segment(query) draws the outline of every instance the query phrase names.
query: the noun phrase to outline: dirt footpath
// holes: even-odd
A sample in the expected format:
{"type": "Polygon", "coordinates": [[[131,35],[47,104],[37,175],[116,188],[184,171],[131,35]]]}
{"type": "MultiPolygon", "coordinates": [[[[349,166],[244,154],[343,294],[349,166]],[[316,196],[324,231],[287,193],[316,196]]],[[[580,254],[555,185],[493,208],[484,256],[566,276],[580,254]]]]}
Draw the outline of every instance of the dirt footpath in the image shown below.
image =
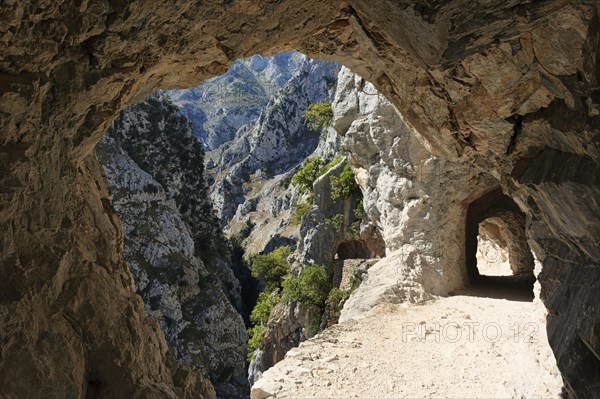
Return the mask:
{"type": "Polygon", "coordinates": [[[531,302],[462,295],[430,301],[426,305],[408,307],[392,306],[381,308],[374,314],[366,318],[333,327],[288,353],[285,359],[267,372],[253,387],[252,398],[257,399],[269,397],[286,398],[552,398],[559,398],[562,382],[547,341],[545,326],[537,306],[531,302]]]}

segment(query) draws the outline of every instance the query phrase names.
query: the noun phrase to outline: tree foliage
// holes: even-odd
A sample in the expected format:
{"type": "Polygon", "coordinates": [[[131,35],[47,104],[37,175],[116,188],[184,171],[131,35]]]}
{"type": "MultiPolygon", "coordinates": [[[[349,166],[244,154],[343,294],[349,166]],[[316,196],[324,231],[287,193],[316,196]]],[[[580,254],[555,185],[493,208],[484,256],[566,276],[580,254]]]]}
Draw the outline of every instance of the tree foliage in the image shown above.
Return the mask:
{"type": "Polygon", "coordinates": [[[324,160],[316,156],[311,156],[306,159],[297,173],[293,176],[291,181],[293,185],[297,186],[299,190],[303,194],[307,192],[313,192],[313,185],[317,178],[322,175],[322,168],[324,164],[324,160]]]}
{"type": "Polygon", "coordinates": [[[262,291],[259,295],[257,302],[251,313],[250,318],[251,322],[255,325],[261,324],[266,325],[273,309],[278,302],[279,298],[275,295],[262,291]]]}
{"type": "Polygon", "coordinates": [[[283,291],[282,295],[283,299],[287,300],[300,302],[304,304],[311,305],[322,306],[327,298],[330,290],[330,285],[326,267],[319,265],[309,265],[304,268],[298,277],[289,277],[283,281],[283,291]]]}
{"type": "Polygon", "coordinates": [[[333,176],[330,179],[331,191],[331,198],[334,202],[339,199],[350,197],[352,194],[356,194],[360,192],[359,188],[354,178],[354,174],[350,168],[350,167],[347,163],[343,170],[340,174],[339,177],[333,176]]]}
{"type": "Polygon", "coordinates": [[[299,225],[303,216],[313,204],[314,195],[313,184],[318,178],[328,172],[330,169],[344,160],[344,155],[339,153],[328,163],[326,165],[324,160],[316,156],[312,156],[306,159],[297,173],[292,178],[291,183],[296,186],[302,194],[310,193],[309,197],[303,202],[299,202],[294,205],[294,210],[292,222],[299,225]]]}
{"type": "Polygon", "coordinates": [[[284,276],[288,275],[292,271],[286,258],[292,253],[288,245],[277,249],[266,255],[256,255],[250,259],[250,267],[252,276],[256,278],[262,278],[265,282],[265,290],[269,292],[279,287],[284,276]]]}
{"type": "Polygon", "coordinates": [[[333,119],[332,100],[325,100],[315,103],[309,105],[307,110],[304,115],[305,120],[308,128],[313,131],[316,131],[324,129],[332,125],[333,119]]]}
{"type": "Polygon", "coordinates": [[[249,338],[248,345],[248,361],[252,360],[254,356],[254,351],[263,347],[264,343],[264,338],[267,330],[266,326],[260,324],[248,329],[249,338]]]}
{"type": "Polygon", "coordinates": [[[313,198],[311,195],[306,202],[299,202],[294,205],[294,211],[292,217],[292,223],[296,225],[300,224],[303,216],[311,207],[313,204],[313,198]]]}

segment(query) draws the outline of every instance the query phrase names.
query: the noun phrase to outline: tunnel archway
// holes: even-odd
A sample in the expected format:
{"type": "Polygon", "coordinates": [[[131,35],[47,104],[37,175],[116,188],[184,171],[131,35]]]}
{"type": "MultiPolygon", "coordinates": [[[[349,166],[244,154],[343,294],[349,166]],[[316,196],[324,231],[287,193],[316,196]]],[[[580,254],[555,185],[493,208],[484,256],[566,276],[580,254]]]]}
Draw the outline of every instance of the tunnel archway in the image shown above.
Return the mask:
{"type": "Polygon", "coordinates": [[[340,260],[353,259],[367,259],[373,257],[373,254],[362,240],[346,240],[339,243],[336,251],[335,258],[340,260]]]}
{"type": "Polygon", "coordinates": [[[470,203],[468,207],[465,234],[465,254],[467,274],[471,285],[481,285],[510,287],[529,291],[531,298],[533,298],[532,287],[535,278],[533,274],[534,266],[534,259],[526,238],[526,217],[513,199],[503,193],[499,186],[470,203]]]}
{"type": "MultiPolygon", "coordinates": [[[[599,197],[594,173],[575,176],[575,171],[597,167],[596,137],[589,125],[598,102],[589,89],[597,86],[597,45],[597,12],[595,4],[547,2],[521,4],[488,2],[459,7],[453,2],[428,7],[406,4],[351,2],[311,3],[271,2],[262,7],[244,2],[223,2],[207,6],[199,2],[186,2],[168,7],[151,1],[128,4],[111,2],[77,4],[49,3],[40,8],[27,2],[5,2],[7,23],[3,26],[10,54],[3,64],[2,151],[5,155],[2,196],[7,205],[2,219],[3,277],[3,325],[20,327],[1,331],[17,353],[31,357],[41,334],[59,342],[69,336],[70,364],[86,358],[76,376],[51,375],[49,385],[66,386],[76,392],[87,365],[97,360],[132,356],[123,390],[138,388],[156,392],[151,383],[172,386],[172,367],[163,367],[167,360],[153,348],[162,342],[136,303],[119,247],[122,236],[101,171],[89,154],[119,107],[145,96],[156,87],[171,87],[212,77],[234,59],[252,53],[295,47],[315,55],[338,59],[373,80],[440,151],[455,156],[489,141],[502,146],[483,153],[518,157],[528,154],[517,134],[525,133],[537,146],[552,143],[551,149],[532,161],[523,170],[523,180],[533,186],[521,190],[533,195],[531,210],[551,227],[534,232],[546,252],[553,255],[545,262],[546,305],[560,308],[550,320],[556,339],[551,345],[564,356],[564,371],[587,368],[580,359],[585,353],[597,361],[596,341],[592,340],[597,312],[580,311],[587,303],[595,311],[598,302],[591,284],[598,281],[597,209],[588,205],[599,197]],[[33,320],[64,317],[73,325],[53,324],[40,333],[33,320]],[[114,337],[133,337],[132,331],[146,338],[128,346],[113,346],[114,337]],[[539,110],[535,120],[552,120],[552,130],[543,122],[532,128],[522,121],[539,110]],[[463,61],[474,54],[481,60],[471,77],[463,61]],[[93,343],[78,331],[80,325],[103,334],[93,343]],[[83,303],[102,304],[106,312],[86,313],[83,303]],[[459,133],[460,126],[478,126],[480,136],[459,133]],[[508,124],[515,127],[502,130],[510,142],[506,149],[496,127],[508,124]],[[103,314],[124,315],[125,305],[132,316],[114,318],[109,325],[103,314]],[[506,104],[528,93],[533,103],[506,104]],[[21,299],[40,304],[34,309],[18,305],[21,299]],[[542,50],[536,57],[520,57],[532,54],[536,39],[542,50]],[[572,355],[560,349],[579,344],[572,355]],[[561,325],[583,326],[566,333],[561,325]],[[568,168],[556,167],[556,159],[568,162],[568,168]],[[577,25],[559,23],[565,15],[577,25]],[[561,78],[580,83],[562,86],[561,78]],[[549,35],[555,45],[543,46],[549,35]],[[512,68],[514,58],[524,67],[512,68]],[[520,91],[532,83],[530,93],[520,91]],[[573,187],[581,196],[573,199],[573,187]]],[[[569,388],[583,396],[599,385],[590,377],[574,372],[568,376],[569,388]]],[[[35,368],[27,379],[13,371],[5,378],[30,387],[41,372],[35,368]]],[[[65,364],[64,351],[51,349],[43,360],[51,364],[65,364]]],[[[510,174],[510,160],[490,166],[503,176],[510,174]]],[[[19,370],[20,359],[16,356],[4,361],[5,370],[19,370]]]]}

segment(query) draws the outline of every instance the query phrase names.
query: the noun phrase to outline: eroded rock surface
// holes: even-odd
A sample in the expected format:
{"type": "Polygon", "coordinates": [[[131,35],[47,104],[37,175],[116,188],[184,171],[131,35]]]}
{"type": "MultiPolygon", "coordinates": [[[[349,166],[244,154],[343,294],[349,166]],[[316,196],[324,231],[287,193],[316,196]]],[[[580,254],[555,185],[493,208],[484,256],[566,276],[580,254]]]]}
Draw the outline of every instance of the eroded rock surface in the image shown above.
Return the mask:
{"type": "MultiPolygon", "coordinates": [[[[373,83],[401,112],[409,128],[417,131],[434,155],[490,175],[527,215],[529,242],[543,268],[540,277],[542,299],[550,311],[548,335],[569,392],[579,398],[595,397],[600,390],[599,373],[600,234],[599,129],[598,3],[586,0],[533,2],[521,1],[460,2],[449,0],[435,3],[367,1],[191,2],[34,2],[7,0],[0,7],[0,96],[1,210],[0,326],[2,382],[6,396],[84,396],[83,390],[96,390],[97,397],[173,397],[193,388],[167,359],[166,346],[156,325],[146,319],[120,251],[122,232],[113,210],[99,166],[92,156],[93,147],[123,105],[144,98],[158,87],[190,86],[224,71],[235,59],[254,54],[297,49],[311,56],[340,61],[373,83]],[[48,387],[61,387],[61,392],[48,394],[48,387]]],[[[466,198],[469,203],[484,194],[475,191],[466,198]]],[[[436,274],[433,263],[422,270],[436,274]]]]}

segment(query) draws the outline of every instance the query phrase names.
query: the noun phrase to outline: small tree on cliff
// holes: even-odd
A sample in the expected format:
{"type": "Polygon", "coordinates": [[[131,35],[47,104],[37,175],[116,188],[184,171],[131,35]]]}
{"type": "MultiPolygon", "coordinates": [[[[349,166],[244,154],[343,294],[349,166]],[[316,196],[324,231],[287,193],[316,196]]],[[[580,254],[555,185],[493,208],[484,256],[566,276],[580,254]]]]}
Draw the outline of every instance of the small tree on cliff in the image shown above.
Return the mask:
{"type": "Polygon", "coordinates": [[[313,131],[316,131],[324,129],[332,125],[333,119],[332,100],[325,100],[315,103],[309,105],[307,110],[304,115],[305,120],[308,128],[313,131]]]}

